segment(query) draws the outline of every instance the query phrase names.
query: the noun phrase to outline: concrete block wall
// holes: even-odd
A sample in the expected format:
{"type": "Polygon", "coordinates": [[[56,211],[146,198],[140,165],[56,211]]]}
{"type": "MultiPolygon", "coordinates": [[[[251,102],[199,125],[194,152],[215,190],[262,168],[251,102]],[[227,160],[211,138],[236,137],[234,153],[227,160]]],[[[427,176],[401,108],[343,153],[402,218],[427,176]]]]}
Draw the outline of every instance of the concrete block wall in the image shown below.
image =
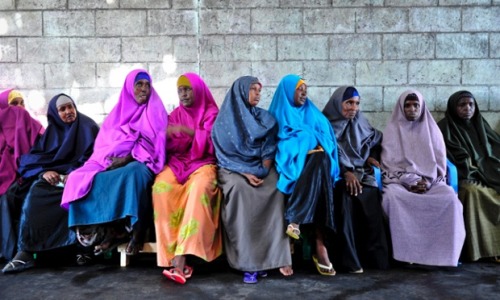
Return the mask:
{"type": "Polygon", "coordinates": [[[363,110],[377,128],[383,129],[399,95],[408,88],[416,88],[422,92],[436,119],[442,118],[448,97],[458,89],[468,89],[476,95],[481,110],[494,128],[500,132],[500,0],[261,0],[0,0],[0,89],[16,86],[26,94],[29,107],[36,115],[44,116],[48,102],[56,93],[65,92],[76,98],[79,110],[100,122],[114,105],[128,71],[139,66],[148,69],[153,77],[153,83],[170,111],[178,104],[175,82],[178,76],[187,71],[199,73],[210,87],[218,103],[222,102],[227,89],[238,76],[251,74],[258,77],[264,85],[264,97],[260,105],[267,109],[279,80],[288,73],[302,74],[309,85],[309,96],[321,110],[333,92],[339,85],[355,85],[361,93],[363,110]]]}

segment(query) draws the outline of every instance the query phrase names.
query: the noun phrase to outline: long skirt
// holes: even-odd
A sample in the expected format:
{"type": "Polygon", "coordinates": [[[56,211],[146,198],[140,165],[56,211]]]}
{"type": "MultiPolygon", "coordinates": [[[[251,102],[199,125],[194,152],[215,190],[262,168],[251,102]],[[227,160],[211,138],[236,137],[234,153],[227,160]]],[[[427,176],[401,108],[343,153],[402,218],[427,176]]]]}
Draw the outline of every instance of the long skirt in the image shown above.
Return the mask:
{"type": "Polygon", "coordinates": [[[293,191],[287,202],[286,209],[285,218],[289,223],[304,224],[312,224],[326,227],[335,231],[334,214],[333,185],[333,180],[330,175],[331,162],[324,152],[316,152],[308,155],[306,163],[293,191]]]}
{"type": "Polygon", "coordinates": [[[465,232],[463,216],[463,207],[453,189],[444,183],[437,183],[432,186],[430,190],[423,194],[412,193],[400,184],[389,184],[384,186],[382,206],[389,222],[394,258],[399,261],[435,266],[457,266],[465,237],[465,232]]]}
{"type": "Polygon", "coordinates": [[[149,170],[145,164],[135,161],[124,166],[110,171],[106,171],[99,173],[95,176],[91,190],[86,196],[79,200],[70,203],[69,210],[69,227],[88,225],[104,224],[119,220],[127,219],[129,226],[134,229],[143,230],[142,224],[149,224],[151,212],[151,186],[155,175],[149,170]]]}
{"type": "Polygon", "coordinates": [[[163,267],[169,267],[174,256],[181,255],[194,255],[206,261],[212,261],[222,254],[222,243],[220,219],[220,206],[222,195],[217,183],[217,167],[213,165],[205,165],[193,172],[184,184],[179,183],[171,168],[167,166],[156,178],[153,187],[153,199],[154,219],[157,247],[157,265],[163,267]]]}
{"type": "Polygon", "coordinates": [[[464,208],[464,214],[466,233],[464,252],[466,258],[474,261],[486,257],[500,256],[500,194],[491,188],[471,183],[462,183],[459,188],[459,192],[458,196],[462,203],[464,208]]]}
{"type": "Polygon", "coordinates": [[[63,192],[63,188],[53,186],[43,179],[39,179],[34,182],[29,191],[23,205],[20,224],[18,242],[18,251],[30,251],[30,252],[47,250],[76,244],[76,237],[73,231],[68,228],[68,212],[60,207],[61,200],[63,192]]]}
{"type": "Polygon", "coordinates": [[[254,187],[247,182],[246,178],[237,173],[221,168],[218,172],[220,185],[224,195],[221,216],[224,228],[223,235],[225,250],[229,264],[233,269],[252,272],[278,268],[292,265],[289,240],[285,233],[284,210],[284,196],[276,187],[278,176],[275,170],[271,169],[268,175],[260,186],[254,187]]]}
{"type": "Polygon", "coordinates": [[[379,189],[371,186],[363,185],[362,193],[356,196],[352,195],[346,191],[345,179],[336,183],[335,192],[335,216],[337,224],[337,236],[335,246],[337,250],[336,260],[339,259],[337,265],[341,265],[349,271],[359,270],[364,266],[373,267],[381,269],[388,269],[389,260],[388,244],[381,202],[381,195],[379,189]]]}

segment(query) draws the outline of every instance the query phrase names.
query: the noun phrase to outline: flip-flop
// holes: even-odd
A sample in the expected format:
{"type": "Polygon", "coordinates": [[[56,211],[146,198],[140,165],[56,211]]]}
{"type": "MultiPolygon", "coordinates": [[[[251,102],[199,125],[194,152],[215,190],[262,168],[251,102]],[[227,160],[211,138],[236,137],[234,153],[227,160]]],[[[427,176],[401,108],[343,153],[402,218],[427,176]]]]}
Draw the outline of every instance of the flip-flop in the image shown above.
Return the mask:
{"type": "Polygon", "coordinates": [[[316,267],[318,272],[322,275],[327,276],[332,276],[336,275],[336,271],[335,271],[331,262],[330,261],[329,266],[324,265],[319,263],[319,262],[316,256],[314,254],[312,257],[314,263],[316,267]],[[326,272],[322,270],[324,270],[329,270],[326,272]]]}
{"type": "Polygon", "coordinates": [[[259,281],[257,279],[258,275],[258,272],[244,272],[243,281],[244,283],[251,284],[255,284],[259,281]]]}
{"type": "Polygon", "coordinates": [[[265,271],[258,271],[257,274],[258,272],[258,276],[264,278],[268,276],[268,273],[265,271]]]}
{"type": "Polygon", "coordinates": [[[292,238],[298,240],[300,237],[300,233],[301,233],[299,228],[291,224],[290,223],[287,227],[286,234],[292,238]]]}
{"type": "Polygon", "coordinates": [[[193,272],[193,268],[187,265],[185,265],[183,271],[184,277],[187,279],[191,278],[193,272]]]}
{"type": "Polygon", "coordinates": [[[163,276],[164,275],[169,279],[180,284],[185,284],[186,282],[186,278],[183,274],[180,269],[176,268],[173,268],[170,270],[165,269],[163,272],[163,276]]]}
{"type": "Polygon", "coordinates": [[[13,259],[5,265],[5,267],[1,270],[4,274],[20,272],[34,267],[34,263],[35,264],[33,259],[27,261],[23,261],[18,259],[13,259]]]}

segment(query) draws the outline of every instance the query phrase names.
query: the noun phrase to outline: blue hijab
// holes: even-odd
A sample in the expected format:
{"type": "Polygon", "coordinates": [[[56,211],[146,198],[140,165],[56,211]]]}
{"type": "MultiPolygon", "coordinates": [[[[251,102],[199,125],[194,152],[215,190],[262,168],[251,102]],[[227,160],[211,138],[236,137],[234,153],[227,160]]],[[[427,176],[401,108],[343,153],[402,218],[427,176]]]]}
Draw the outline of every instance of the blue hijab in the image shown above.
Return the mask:
{"type": "Polygon", "coordinates": [[[273,160],[275,155],[276,147],[277,123],[270,113],[261,108],[251,106],[248,102],[250,88],[252,84],[259,83],[257,78],[249,76],[244,76],[236,80],[226,95],[216,120],[212,129],[212,138],[216,153],[218,166],[235,172],[252,174],[260,178],[266,177],[269,171],[262,164],[263,160],[273,160]]]}
{"type": "Polygon", "coordinates": [[[24,179],[36,176],[45,171],[55,171],[61,174],[67,174],[82,165],[90,156],[93,150],[94,141],[97,135],[99,128],[97,124],[92,119],[77,111],[77,116],[75,121],[69,124],[63,122],[58,113],[56,103],[59,97],[68,97],[76,108],[74,101],[68,96],[64,94],[58,94],[50,100],[47,114],[48,126],[44,133],[37,143],[33,147],[28,154],[21,156],[20,165],[18,171],[24,179]]]}
{"type": "Polygon", "coordinates": [[[313,149],[319,145],[323,148],[331,163],[331,176],[333,185],[339,178],[339,170],[336,137],[333,130],[328,120],[316,107],[308,97],[305,103],[301,107],[294,106],[294,94],[298,83],[301,78],[296,75],[287,75],[282,79],[277,88],[270,106],[269,111],[275,118],[279,124],[278,143],[278,148],[276,156],[276,166],[279,176],[277,187],[280,191],[286,194],[292,193],[305,165],[308,151],[313,149]]]}

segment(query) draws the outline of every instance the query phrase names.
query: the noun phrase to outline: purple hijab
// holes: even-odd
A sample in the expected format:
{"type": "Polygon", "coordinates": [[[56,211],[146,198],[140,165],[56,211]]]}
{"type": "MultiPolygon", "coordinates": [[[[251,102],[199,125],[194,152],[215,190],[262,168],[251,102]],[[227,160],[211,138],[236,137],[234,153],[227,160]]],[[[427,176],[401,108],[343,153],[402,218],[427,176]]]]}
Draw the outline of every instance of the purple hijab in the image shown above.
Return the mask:
{"type": "Polygon", "coordinates": [[[195,133],[193,137],[183,133],[176,133],[169,137],[167,145],[168,165],[172,170],[179,182],[183,184],[194,171],[204,165],[211,164],[215,164],[215,157],[214,148],[211,137],[211,131],[219,110],[210,91],[204,81],[197,75],[193,73],[187,73],[183,75],[189,80],[193,93],[193,105],[189,107],[185,107],[181,104],[175,109],[171,113],[168,118],[170,125],[181,125],[191,128],[195,133]]]}
{"type": "Polygon", "coordinates": [[[390,120],[383,134],[384,138],[382,144],[381,162],[384,173],[384,183],[400,183],[404,185],[411,185],[417,180],[423,177],[430,183],[440,182],[444,180],[446,173],[446,150],[444,140],[441,132],[431,114],[427,108],[423,96],[417,90],[408,90],[401,95],[395,107],[390,120]],[[405,98],[412,93],[416,94],[420,104],[421,113],[417,120],[413,121],[408,121],[405,116],[404,109],[405,98]]]}
{"type": "Polygon", "coordinates": [[[165,163],[166,133],[168,115],[160,98],[151,84],[151,94],[147,103],[141,105],[136,102],[134,95],[134,85],[136,76],[140,73],[146,73],[151,78],[147,71],[141,69],[137,69],[130,72],[126,78],[118,102],[104,122],[95,141],[94,152],[88,161],[80,168],[72,172],[68,177],[64,191],[61,206],[67,210],[70,203],[83,197],[90,191],[94,177],[98,173],[104,171],[111,163],[110,157],[124,157],[131,154],[134,159],[145,164],[153,173],[158,174],[162,169],[165,163]]]}

